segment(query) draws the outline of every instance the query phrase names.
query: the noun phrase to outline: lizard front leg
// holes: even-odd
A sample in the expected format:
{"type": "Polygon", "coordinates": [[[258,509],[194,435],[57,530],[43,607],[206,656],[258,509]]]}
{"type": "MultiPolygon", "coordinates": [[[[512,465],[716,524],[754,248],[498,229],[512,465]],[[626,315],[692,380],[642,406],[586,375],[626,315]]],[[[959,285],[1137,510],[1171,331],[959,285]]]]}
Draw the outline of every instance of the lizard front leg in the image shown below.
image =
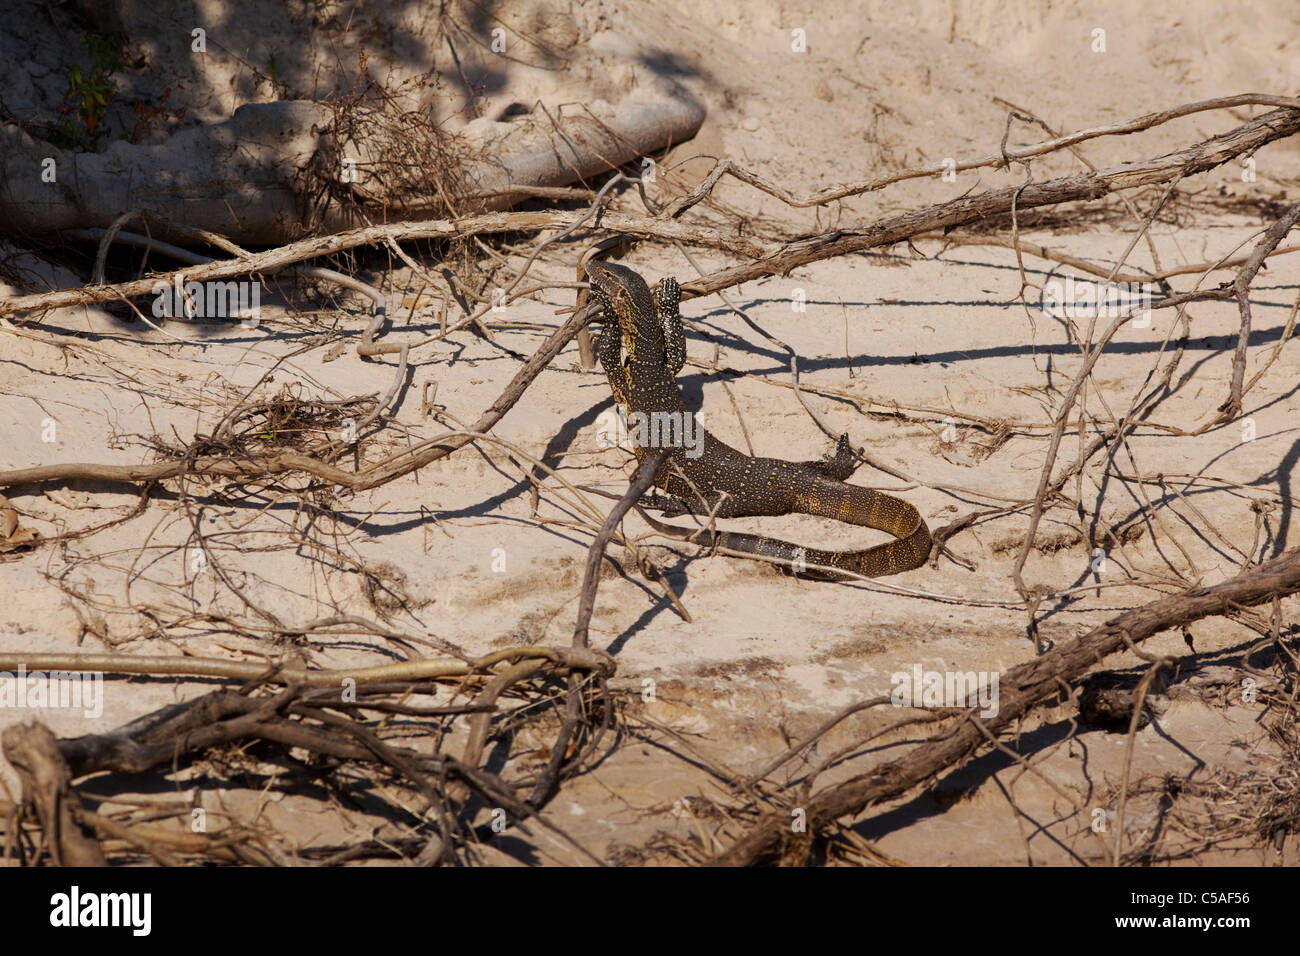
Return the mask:
{"type": "Polygon", "coordinates": [[[683,368],[686,358],[684,328],[679,308],[680,298],[680,287],[674,277],[662,277],[651,292],[656,308],[656,317],[663,331],[665,352],[664,363],[670,374],[674,376],[683,368]]]}
{"type": "Polygon", "coordinates": [[[621,404],[627,404],[629,391],[627,372],[622,360],[622,336],[617,322],[607,320],[597,340],[597,354],[604,369],[616,401],[621,404]]]}

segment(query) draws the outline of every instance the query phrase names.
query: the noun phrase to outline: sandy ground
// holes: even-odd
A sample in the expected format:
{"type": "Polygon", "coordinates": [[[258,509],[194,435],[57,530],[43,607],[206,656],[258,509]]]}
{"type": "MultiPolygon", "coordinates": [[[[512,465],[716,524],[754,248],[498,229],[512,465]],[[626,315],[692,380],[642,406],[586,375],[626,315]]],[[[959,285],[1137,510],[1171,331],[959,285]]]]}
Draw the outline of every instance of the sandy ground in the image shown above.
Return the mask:
{"type": "MultiPolygon", "coordinates": [[[[1285,3],[1238,18],[1205,1],[1161,13],[1137,4],[1054,3],[1020,14],[991,3],[855,4],[833,15],[792,3],[720,4],[705,22],[696,4],[579,4],[570,17],[584,44],[574,83],[628,83],[665,66],[709,107],[705,128],[663,165],[699,153],[724,155],[799,193],[936,160],[996,152],[1010,101],[1061,131],[1098,125],[1214,95],[1291,91],[1297,16],[1285,3]],[[805,30],[807,52],[791,51],[791,30],[805,30]],[[1106,29],[1106,53],[1091,50],[1095,28],[1106,29]]],[[[642,710],[717,765],[748,774],[843,706],[890,691],[892,675],[922,670],[998,673],[1036,654],[1010,575],[1027,518],[1022,513],[981,523],[951,541],[958,557],[874,584],[795,581],[762,564],[698,554],[649,536],[690,621],[614,546],[598,595],[591,642],[617,656],[619,689],[656,692],[642,710]]],[[[1008,249],[930,243],[814,264],[728,293],[753,321],[797,351],[808,399],[829,424],[915,484],[863,467],[851,481],[905,495],[935,528],[987,503],[1033,497],[1053,409],[1080,366],[1079,328],[1020,301],[1021,275],[1008,249]],[[1009,422],[1004,441],[972,422],[1009,422]]],[[[1039,642],[1046,648],[1186,583],[1213,584],[1296,543],[1291,477],[1298,454],[1296,345],[1289,342],[1247,399],[1243,419],[1189,438],[1158,426],[1194,430],[1224,400],[1238,325],[1235,303],[1203,303],[1190,309],[1191,335],[1168,397],[1105,470],[1096,462],[1066,489],[1125,535],[1100,558],[1067,507],[1047,513],[1025,579],[1073,598],[1039,610],[1039,642]],[[1167,477],[1166,485],[1119,482],[1113,472],[1167,477]]],[[[521,451],[551,465],[567,482],[622,492],[631,456],[597,441],[597,421],[612,401],[602,373],[582,370],[570,345],[492,433],[507,445],[470,447],[418,474],[332,504],[351,532],[347,554],[397,575],[410,600],[400,626],[477,654],[513,644],[569,642],[590,535],[557,479],[546,480],[535,518],[521,451]]],[[[260,328],[169,321],[164,335],[93,308],[50,312],[40,328],[94,347],[71,350],[12,336],[0,338],[0,468],[78,461],[133,464],[152,456],[141,436],[191,440],[293,349],[319,344],[282,362],[260,390],[330,397],[387,391],[395,362],[327,356],[328,342],[306,320],[360,333],[365,307],[303,315],[266,302],[260,328]]],[[[1011,742],[1033,765],[992,752],[856,825],[882,854],[913,864],[1100,863],[1114,835],[1089,829],[1099,810],[1113,821],[1127,735],[1083,724],[1069,704],[1038,713],[1011,742]]],[[[192,574],[189,525],[173,485],[155,490],[145,511],[88,536],[1,556],[0,646],[12,650],[103,650],[265,659],[266,644],[157,622],[189,607],[242,613],[241,601],[209,571],[192,574]]],[[[1184,659],[1158,719],[1137,732],[1129,777],[1157,789],[1129,799],[1126,822],[1136,840],[1154,824],[1160,781],[1265,779],[1284,759],[1257,703],[1241,699],[1239,659],[1256,635],[1218,618],[1193,625],[1194,654],[1179,633],[1160,634],[1144,649],[1184,659]]],[[[830,444],[792,394],[785,355],[711,297],[686,303],[690,363],[679,377],[686,399],[728,443],[773,457],[818,458],[830,444]]],[[[721,788],[704,768],[634,738],[557,798],[550,815],[600,857],[666,832],[699,833],[721,788]]],[[[396,409],[391,450],[477,418],[553,326],[573,293],[555,289],[507,309],[493,344],[466,333],[414,354],[413,383],[396,409]],[[419,391],[437,381],[437,417],[421,414],[419,391]]],[[[326,605],[373,616],[356,572],[325,568],[278,537],[295,523],[294,500],[216,501],[199,482],[188,488],[228,576],[287,620],[310,621],[326,605]]],[[[1253,183],[1229,166],[1190,181],[1148,231],[1163,268],[1218,259],[1244,244],[1296,194],[1294,140],[1261,150],[1253,183]]],[[[270,823],[304,842],[340,842],[375,823],[297,795],[271,799],[230,781],[203,800],[241,820],[270,823]]],[[[137,497],[122,487],[80,482],[8,493],[24,525],[48,537],[132,514],[137,497]]],[[[1099,418],[1127,408],[1168,343],[1174,312],[1157,310],[1147,327],[1122,329],[1096,368],[1086,407],[1099,418]]],[[[1109,266],[1125,253],[1138,224],[1117,204],[1098,216],[1079,209],[1022,230],[1022,238],[1109,266]]],[[[64,736],[103,730],[211,687],[203,682],[109,679],[101,717],[46,708],[38,715],[64,736]]],[[[1021,169],[914,180],[819,213],[849,223],[1022,180],[1021,169]]],[[[1197,114],[1140,136],[1087,142],[1081,154],[1096,167],[1159,154],[1237,125],[1244,111],[1197,114]]],[[[1281,256],[1256,281],[1248,379],[1279,343],[1297,290],[1297,257],[1281,256]]],[[[873,532],[800,516],[727,523],[823,547],[871,544],[873,532]]],[[[724,181],[719,202],[792,233],[817,228],[820,215],[724,181]]],[[[299,641],[297,650],[317,666],[360,666],[392,659],[376,638],[299,641]]],[[[1277,865],[1296,861],[1294,836],[1278,849],[1240,840],[1201,851],[1198,862],[1277,865]]],[[[648,277],[695,274],[677,251],[641,246],[626,261],[648,277]]],[[[535,858],[502,839],[499,861],[578,862],[572,850],[543,833],[530,840],[535,858]]],[[[37,287],[81,285],[86,277],[13,254],[6,263],[37,287]]],[[[818,745],[823,756],[896,716],[890,709],[855,716],[818,745]]],[[[821,776],[823,786],[895,755],[888,745],[921,735],[916,728],[821,776]]],[[[398,309],[391,337],[437,329],[432,308],[398,309]]],[[[403,270],[368,273],[396,298],[419,289],[420,279],[403,270]]],[[[1036,180],[1082,170],[1079,160],[1061,153],[1033,164],[1036,180]]],[[[1070,273],[1052,263],[1026,257],[1025,280],[1035,287],[1070,273]]],[[[548,72],[513,66],[511,83],[557,84],[548,72]]],[[[1136,678],[1144,665],[1131,653],[1106,662],[1136,678]]],[[[1154,268],[1145,240],[1127,258],[1129,268],[1154,268]]],[[[1082,438],[1070,430],[1058,461],[1073,462],[1082,438]]],[[[698,159],[681,167],[679,186],[708,170],[698,159]]],[[[571,277],[572,262],[554,261],[548,274],[571,277]]],[[[704,253],[695,262],[706,272],[725,261],[704,253]]],[[[0,710],[0,725],[34,714],[0,710]]],[[[1012,143],[1040,137],[1022,125],[1012,143]]]]}

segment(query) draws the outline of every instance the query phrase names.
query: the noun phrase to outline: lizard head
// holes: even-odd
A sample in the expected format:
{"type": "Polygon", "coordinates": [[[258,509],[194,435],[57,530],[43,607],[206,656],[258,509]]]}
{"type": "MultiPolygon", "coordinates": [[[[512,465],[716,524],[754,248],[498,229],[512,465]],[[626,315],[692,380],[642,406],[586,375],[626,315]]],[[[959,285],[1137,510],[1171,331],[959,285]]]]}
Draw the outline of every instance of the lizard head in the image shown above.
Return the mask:
{"type": "Polygon", "coordinates": [[[665,352],[665,340],[658,316],[657,304],[643,278],[628,267],[592,259],[584,266],[592,291],[602,306],[606,321],[618,321],[629,362],[650,362],[663,364],[665,352]]]}

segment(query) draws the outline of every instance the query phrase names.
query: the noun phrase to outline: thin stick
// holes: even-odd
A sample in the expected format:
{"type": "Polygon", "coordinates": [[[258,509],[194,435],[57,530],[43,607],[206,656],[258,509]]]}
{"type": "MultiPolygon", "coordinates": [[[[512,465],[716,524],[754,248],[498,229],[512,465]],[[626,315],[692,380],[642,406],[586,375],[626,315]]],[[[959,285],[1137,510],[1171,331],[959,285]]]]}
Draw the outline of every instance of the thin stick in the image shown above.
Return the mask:
{"type": "Polygon", "coordinates": [[[572,644],[576,649],[589,647],[588,636],[589,624],[594,608],[595,596],[599,583],[599,573],[605,550],[619,523],[653,483],[656,472],[668,454],[669,449],[658,449],[641,462],[627,491],[611,510],[603,525],[590,546],[577,618],[572,644]]]}
{"type": "Polygon", "coordinates": [[[269,679],[280,683],[294,683],[308,688],[339,687],[346,680],[354,681],[357,686],[394,681],[425,680],[481,673],[502,662],[530,658],[539,658],[581,669],[598,669],[613,673],[613,659],[600,651],[539,646],[521,646],[499,650],[470,661],[430,659],[364,668],[310,669],[302,666],[279,666],[261,662],[241,662],[210,658],[124,655],[120,654],[60,654],[0,652],[0,669],[10,670],[97,672],[159,676],[214,677],[246,681],[267,678],[269,666],[275,670],[269,679]]]}
{"type": "Polygon", "coordinates": [[[1220,407],[1221,411],[1220,421],[1231,421],[1241,412],[1243,386],[1247,351],[1252,321],[1249,299],[1250,286],[1268,254],[1274,250],[1281,240],[1300,220],[1300,203],[1296,203],[1282,216],[1273,223],[1257,243],[1243,267],[1239,270],[1233,285],[1233,292],[1238,302],[1241,327],[1232,366],[1232,375],[1229,396],[1220,407]]]}

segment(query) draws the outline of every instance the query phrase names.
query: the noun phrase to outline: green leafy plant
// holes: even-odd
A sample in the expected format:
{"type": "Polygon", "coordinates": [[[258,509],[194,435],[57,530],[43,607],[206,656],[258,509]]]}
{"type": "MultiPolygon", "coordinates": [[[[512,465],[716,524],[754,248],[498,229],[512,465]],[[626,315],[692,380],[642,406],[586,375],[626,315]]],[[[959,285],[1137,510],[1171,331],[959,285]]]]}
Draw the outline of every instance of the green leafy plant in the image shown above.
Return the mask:
{"type": "Polygon", "coordinates": [[[107,37],[97,34],[88,34],[81,39],[90,60],[87,66],[73,62],[68,69],[69,85],[60,108],[63,123],[54,129],[47,138],[56,147],[85,151],[96,151],[107,130],[105,122],[108,106],[116,92],[114,75],[122,69],[122,63],[114,42],[107,37]]]}

